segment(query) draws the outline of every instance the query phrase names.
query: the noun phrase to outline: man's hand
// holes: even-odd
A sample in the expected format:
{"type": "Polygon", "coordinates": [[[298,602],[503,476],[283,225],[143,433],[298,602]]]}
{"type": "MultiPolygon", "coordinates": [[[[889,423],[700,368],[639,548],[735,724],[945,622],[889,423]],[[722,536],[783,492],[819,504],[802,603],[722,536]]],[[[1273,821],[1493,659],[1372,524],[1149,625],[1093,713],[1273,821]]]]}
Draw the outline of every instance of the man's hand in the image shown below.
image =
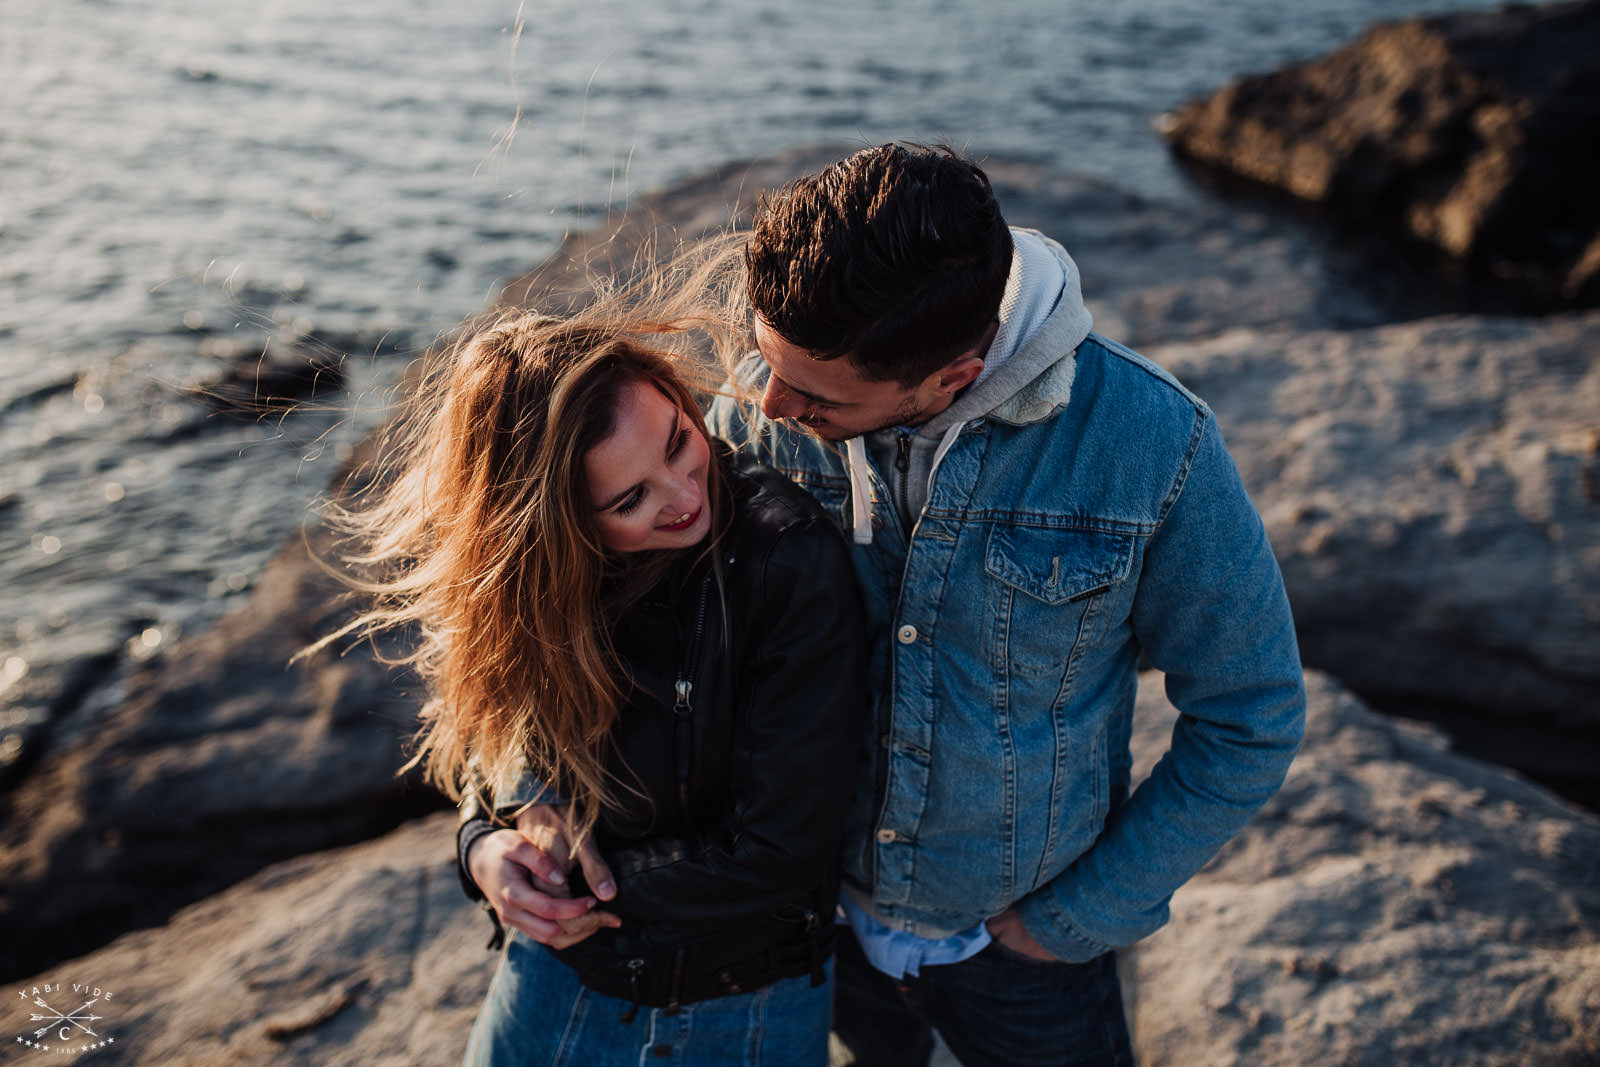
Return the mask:
{"type": "Polygon", "coordinates": [[[591,834],[573,856],[573,840],[576,834],[568,819],[569,810],[553,804],[536,804],[521,812],[517,818],[517,830],[540,854],[541,862],[532,869],[535,875],[556,886],[565,886],[567,873],[574,865],[574,858],[581,868],[586,882],[600,900],[612,900],[616,894],[613,876],[598,851],[591,834]]]}
{"type": "Polygon", "coordinates": [[[1041,946],[1024,927],[1014,905],[988,919],[986,924],[992,938],[1006,948],[1019,954],[1044,961],[1055,961],[1055,957],[1041,946]]]}
{"type": "Polygon", "coordinates": [[[602,926],[620,927],[622,921],[612,913],[597,910],[595,897],[572,898],[561,868],[546,854],[515,830],[506,829],[487,834],[474,842],[467,856],[468,870],[503,923],[522,931],[534,940],[560,950],[584,940],[602,926]],[[547,873],[556,873],[558,881],[548,880],[547,873]]]}

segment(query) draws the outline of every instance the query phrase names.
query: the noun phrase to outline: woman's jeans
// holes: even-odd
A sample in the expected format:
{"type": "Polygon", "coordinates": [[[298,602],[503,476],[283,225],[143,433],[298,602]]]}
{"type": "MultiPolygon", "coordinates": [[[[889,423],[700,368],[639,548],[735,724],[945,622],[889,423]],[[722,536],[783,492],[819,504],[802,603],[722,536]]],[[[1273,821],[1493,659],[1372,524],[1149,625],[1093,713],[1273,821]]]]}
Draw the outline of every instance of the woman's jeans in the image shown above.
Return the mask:
{"type": "Polygon", "coordinates": [[[923,967],[919,975],[894,980],[870,965],[848,929],[840,929],[835,963],[837,990],[834,1031],[860,1067],[927,1067],[934,1047],[930,1027],[935,1028],[964,1067],[1064,1067],[1068,1065],[1128,1067],[1134,1064],[1113,953],[1083,964],[1030,960],[993,943],[973,958],[954,964],[923,967]]]}
{"type": "Polygon", "coordinates": [[[475,1024],[463,1062],[464,1067],[559,1067],[635,1067],[644,1062],[702,1067],[825,1067],[828,1057],[828,1035],[832,982],[813,988],[808,976],[787,979],[752,993],[729,996],[687,1005],[669,1017],[665,1009],[641,1007],[630,1024],[619,1020],[630,1008],[629,1002],[593,992],[582,985],[575,973],[519,931],[509,932],[506,951],[475,1024]]]}

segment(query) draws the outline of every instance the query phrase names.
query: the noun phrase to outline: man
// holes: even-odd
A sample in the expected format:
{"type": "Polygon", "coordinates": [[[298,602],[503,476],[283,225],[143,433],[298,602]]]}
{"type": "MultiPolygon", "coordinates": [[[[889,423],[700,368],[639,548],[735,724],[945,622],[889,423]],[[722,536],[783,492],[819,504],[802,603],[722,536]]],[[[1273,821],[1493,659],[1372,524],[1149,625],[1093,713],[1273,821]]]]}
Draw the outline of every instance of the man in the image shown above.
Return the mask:
{"type": "Polygon", "coordinates": [[[745,254],[760,357],[743,374],[761,392],[761,415],[748,419],[730,402],[715,405],[712,429],[746,445],[810,490],[854,533],[857,569],[867,602],[878,718],[845,842],[846,910],[860,942],[841,944],[835,1030],[861,1063],[927,1063],[931,1022],[965,1064],[1128,1062],[1128,1045],[1111,949],[1137,941],[1164,923],[1169,899],[1278,787],[1302,735],[1304,695],[1290,614],[1275,561],[1208,409],[1159,368],[1091,332],[1073,261],[1039,233],[1007,229],[983,171],[949,151],[892,145],[866,150],[786,188],[763,205],[745,254]],[[1129,798],[1129,721],[1140,654],[1167,672],[1168,693],[1182,713],[1168,756],[1129,798]]]}
{"type": "MultiPolygon", "coordinates": [[[[1040,233],[1007,228],[983,171],[949,150],[889,145],[863,151],[785,188],[761,206],[745,255],[758,349],[739,375],[761,397],[759,414],[719,399],[709,416],[713,431],[752,450],[806,488],[849,530],[868,615],[876,716],[866,739],[844,847],[844,910],[856,937],[841,937],[834,1031],[862,1065],[928,1063],[934,1027],[965,1065],[1132,1062],[1113,953],[1163,925],[1171,897],[1279,787],[1303,732],[1304,695],[1290,612],[1271,550],[1208,408],[1156,365],[1093,332],[1071,257],[1040,233]],[[1141,655],[1166,673],[1167,693],[1181,713],[1168,754],[1130,796],[1130,717],[1141,655]]],[[[585,920],[573,915],[545,908],[576,930],[585,920]]],[[[560,833],[544,835],[564,861],[560,833]]]]}

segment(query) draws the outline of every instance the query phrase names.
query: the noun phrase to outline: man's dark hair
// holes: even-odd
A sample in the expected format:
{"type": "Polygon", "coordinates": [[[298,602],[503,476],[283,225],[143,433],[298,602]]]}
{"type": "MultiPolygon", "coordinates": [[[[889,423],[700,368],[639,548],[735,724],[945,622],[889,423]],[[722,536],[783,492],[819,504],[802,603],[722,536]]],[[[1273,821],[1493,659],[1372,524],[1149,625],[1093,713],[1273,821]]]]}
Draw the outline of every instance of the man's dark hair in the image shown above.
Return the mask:
{"type": "Polygon", "coordinates": [[[977,344],[999,310],[1011,264],[1012,240],[984,171],[948,147],[890,144],[862,150],[814,175],[803,177],[763,200],[745,252],[748,292],[754,311],[783,338],[823,360],[845,356],[868,379],[914,385],[977,344]]]}

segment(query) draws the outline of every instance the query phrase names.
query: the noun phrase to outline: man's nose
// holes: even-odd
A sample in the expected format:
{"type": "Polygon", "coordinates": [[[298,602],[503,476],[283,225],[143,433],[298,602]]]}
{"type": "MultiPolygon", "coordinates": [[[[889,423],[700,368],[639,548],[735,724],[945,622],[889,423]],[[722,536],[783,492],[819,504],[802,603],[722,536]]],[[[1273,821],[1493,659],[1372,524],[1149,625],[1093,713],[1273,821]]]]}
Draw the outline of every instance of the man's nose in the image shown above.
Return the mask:
{"type": "Polygon", "coordinates": [[[763,413],[771,419],[800,418],[805,414],[808,405],[804,398],[788,389],[774,376],[769,379],[763,394],[761,405],[763,413]]]}

